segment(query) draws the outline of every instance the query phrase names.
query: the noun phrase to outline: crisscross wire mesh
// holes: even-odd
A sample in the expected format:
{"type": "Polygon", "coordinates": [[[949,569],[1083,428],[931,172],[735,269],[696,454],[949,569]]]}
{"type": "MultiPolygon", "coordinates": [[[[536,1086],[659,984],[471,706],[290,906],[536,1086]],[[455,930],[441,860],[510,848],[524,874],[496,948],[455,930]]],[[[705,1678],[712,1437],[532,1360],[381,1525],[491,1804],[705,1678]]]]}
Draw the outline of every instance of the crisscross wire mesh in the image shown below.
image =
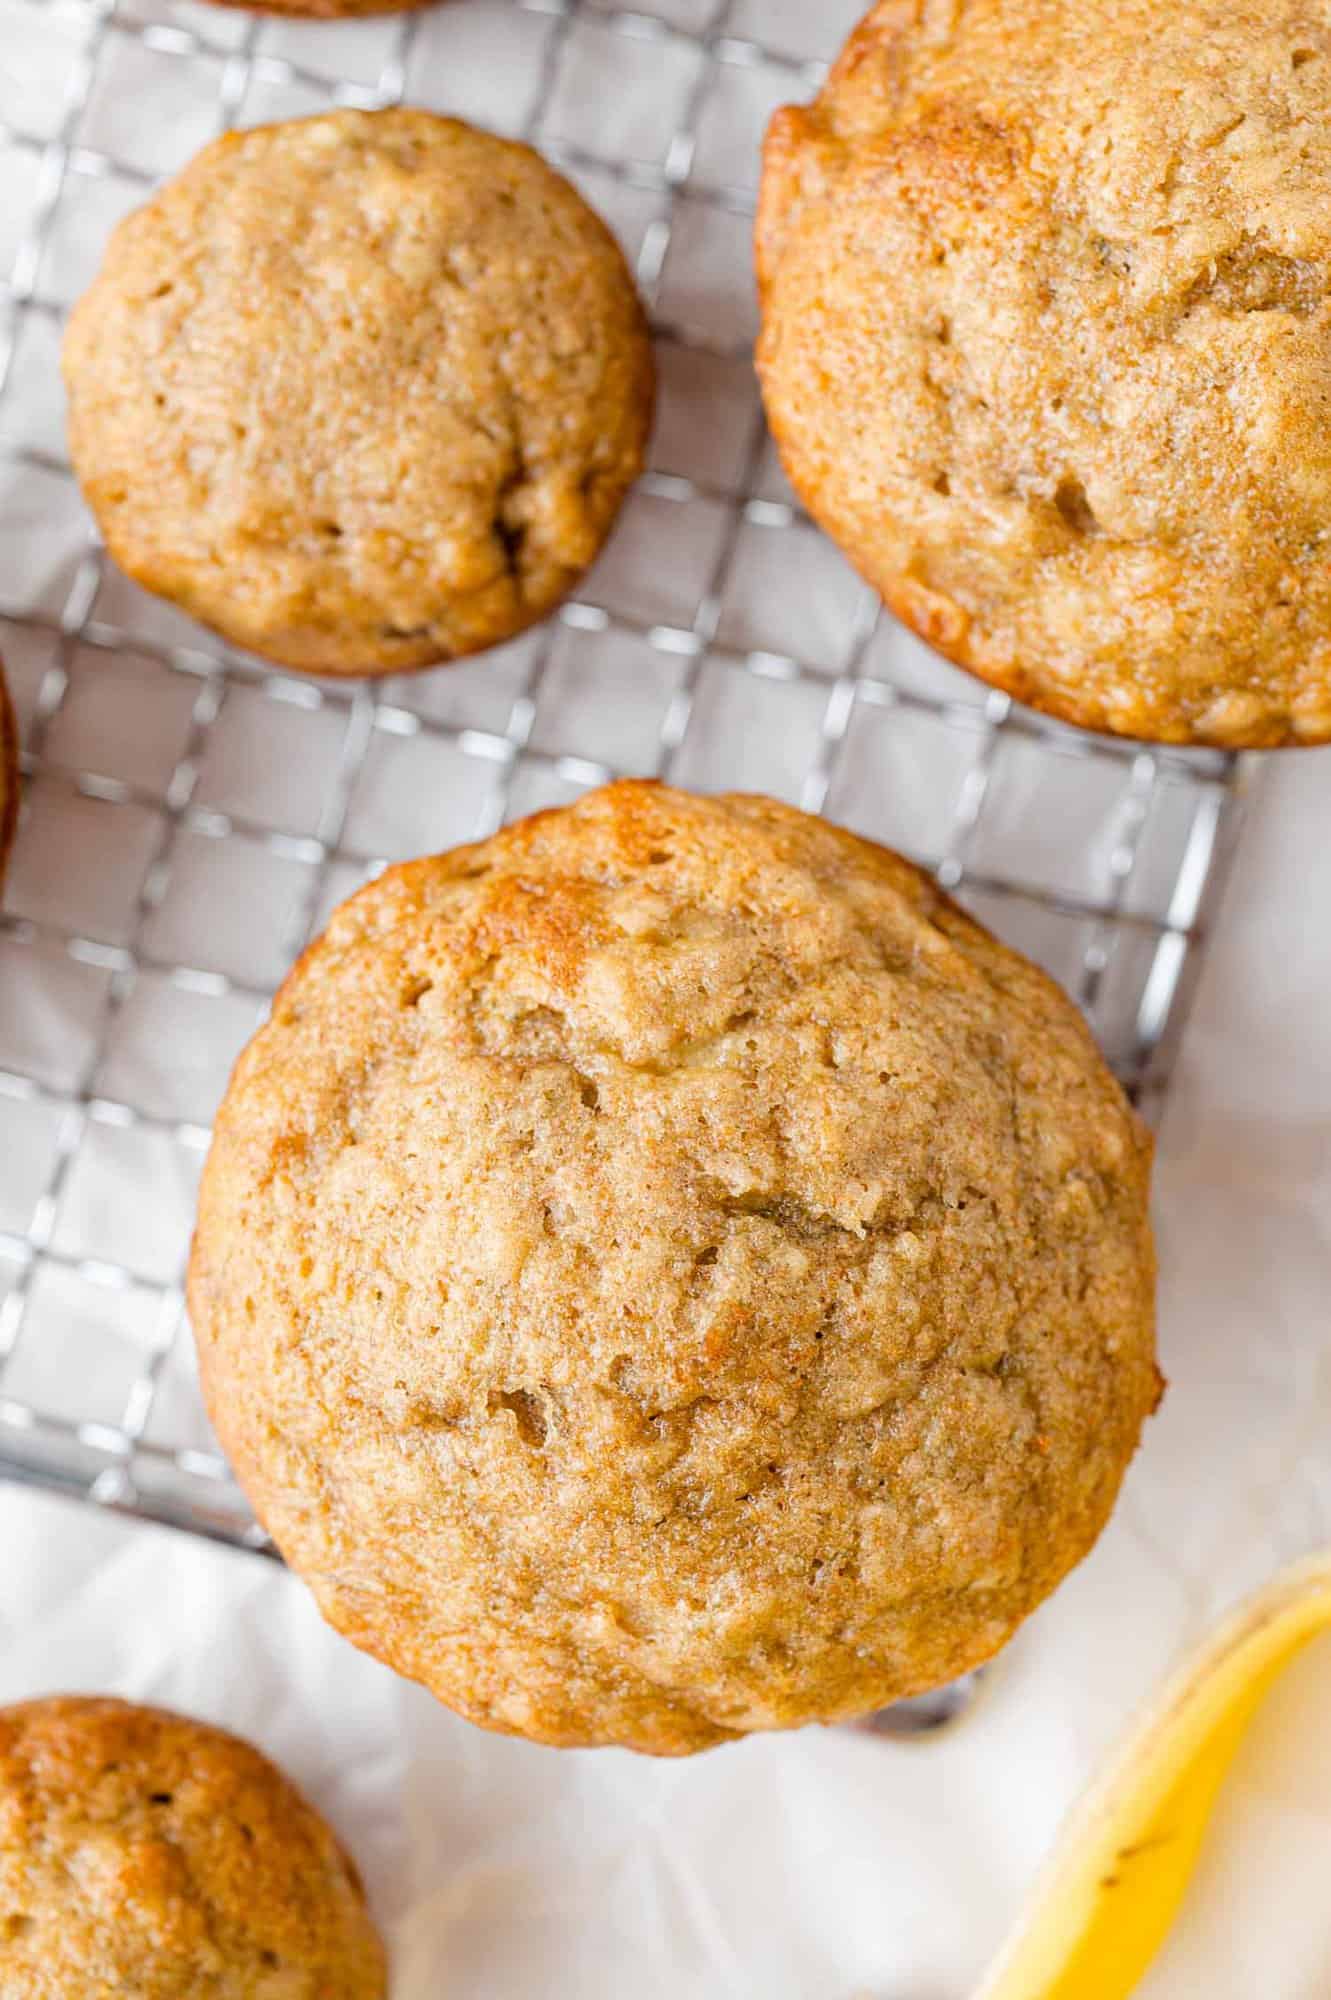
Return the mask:
{"type": "Polygon", "coordinates": [[[198,1401],[180,1291],[195,1183],[224,1076],[290,959],[341,897],[388,859],[449,845],[619,773],[658,773],[690,786],[762,788],[842,819],[922,859],[990,925],[1047,966],[1081,1002],[1128,1087],[1150,1102],[1162,1091],[1237,808],[1237,767],[1219,755],[1149,751],[1048,726],[935,660],[894,625],[792,501],[763,429],[749,357],[754,328],[748,241],[761,131],[774,105],[815,89],[861,0],[663,0],[630,13],[601,0],[456,0],[416,15],[349,24],[287,23],[182,0],[0,0],[0,145],[7,198],[0,222],[0,639],[23,724],[26,804],[0,928],[0,1470],[226,1539],[263,1544],[217,1450],[198,1401]],[[353,689],[291,678],[238,655],[120,578],[98,549],[67,468],[56,361],[62,312],[89,280],[110,224],[223,126],[406,99],[531,139],[569,172],[621,235],[655,315],[663,397],[651,468],[600,565],[556,621],[495,654],[451,669],[353,689]]]}

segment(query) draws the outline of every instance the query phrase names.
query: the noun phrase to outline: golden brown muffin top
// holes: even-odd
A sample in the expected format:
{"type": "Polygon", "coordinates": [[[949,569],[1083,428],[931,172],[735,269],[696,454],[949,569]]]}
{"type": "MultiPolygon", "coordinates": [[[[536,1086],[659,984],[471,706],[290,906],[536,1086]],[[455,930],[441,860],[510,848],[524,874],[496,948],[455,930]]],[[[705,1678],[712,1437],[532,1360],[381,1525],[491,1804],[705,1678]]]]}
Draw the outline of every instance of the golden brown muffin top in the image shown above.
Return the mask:
{"type": "Polygon", "coordinates": [[[1331,14],[1318,0],[883,0],[856,31],[815,106],[778,113],[769,135],[758,244],[766,316],[759,358],[770,415],[795,486],[894,609],[943,652],[1015,694],[1073,722],[1135,735],[1231,746],[1331,739],[1331,14]]]}
{"type": "Polygon", "coordinates": [[[334,673],[391,672],[490,646],[548,613],[595,556],[642,461],[652,404],[652,360],[644,317],[618,245],[570,184],[529,149],[421,111],[343,112],[225,135],[114,233],[100,274],[73,314],[64,352],[73,463],[114,557],[138,582],[175,600],[236,643],[293,666],[334,673]]]}
{"type": "Polygon", "coordinates": [[[387,1990],[384,1956],[354,1868],[328,1827],[282,1774],[253,1747],[225,1732],[165,1711],[104,1698],[56,1697],[0,1709],[0,1990],[8,2000],[101,2000],[126,1994],[140,2000],[382,2000],[387,1990]]]}
{"type": "Polygon", "coordinates": [[[1096,1538],[1155,1394],[1147,1139],[1066,998],[895,855],[781,804],[621,783],[463,850],[392,869],[344,905],[292,974],[232,1077],[204,1179],[189,1293],[209,1409],[250,1499],[333,1624],[477,1722],[547,1740],[681,1753],[744,1731],[849,1716],[947,1679],[993,1651],[1096,1538]]]}

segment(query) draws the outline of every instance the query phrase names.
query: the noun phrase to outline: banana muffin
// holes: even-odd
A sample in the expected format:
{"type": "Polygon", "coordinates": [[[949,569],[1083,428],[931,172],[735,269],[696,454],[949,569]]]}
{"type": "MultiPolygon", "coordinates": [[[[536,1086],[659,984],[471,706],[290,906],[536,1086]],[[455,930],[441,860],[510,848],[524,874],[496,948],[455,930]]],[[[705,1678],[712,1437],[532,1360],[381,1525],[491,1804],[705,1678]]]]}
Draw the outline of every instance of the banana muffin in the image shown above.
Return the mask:
{"type": "Polygon", "coordinates": [[[218,4],[240,7],[250,12],[316,20],[346,20],[407,11],[430,4],[430,0],[218,0],[218,4]]]}
{"type": "Polygon", "coordinates": [[[0,1709],[0,1990],[8,2000],[87,2000],[112,1993],[159,2000],[206,1994],[218,2000],[381,2000],[387,1991],[384,1954],[355,1870],[326,1824],[275,1767],[252,1747],[225,1732],[164,1711],[104,1698],[56,1697],[0,1709]]]}
{"type": "Polygon", "coordinates": [[[815,104],[778,112],[768,135],[756,247],[763,311],[759,372],[787,473],[813,513],[902,618],[942,653],[1023,700],[1075,724],[1165,741],[1235,747],[1331,740],[1331,19],[1323,0],[881,0],[854,34],[815,104]]]}
{"type": "Polygon", "coordinates": [[[4,675],[3,665],[0,663],[0,887],[3,880],[16,827],[19,802],[18,739],[16,722],[4,675]]]}
{"type": "Polygon", "coordinates": [[[224,135],[113,234],[101,272],[73,313],[64,351],[72,461],[112,555],[136,581],[182,606],[237,645],[293,667],[333,674],[379,674],[414,668],[495,645],[551,612],[598,553],[643,459],[654,395],[649,335],[631,275],[612,236],[569,183],[528,148],[421,111],[342,112],[224,135]]]}
{"type": "Polygon", "coordinates": [[[547,1741],[686,1753],[739,1733],[853,1716],[946,1680],[991,1654],[1095,1541],[1156,1395],[1148,1140],[1066,997],[893,854],[786,806],[621,783],[466,849],[391,869],[344,905],[295,969],[233,1075],[204,1176],[189,1299],[210,1412],[251,1502],[335,1626],[476,1722],[547,1741]]]}

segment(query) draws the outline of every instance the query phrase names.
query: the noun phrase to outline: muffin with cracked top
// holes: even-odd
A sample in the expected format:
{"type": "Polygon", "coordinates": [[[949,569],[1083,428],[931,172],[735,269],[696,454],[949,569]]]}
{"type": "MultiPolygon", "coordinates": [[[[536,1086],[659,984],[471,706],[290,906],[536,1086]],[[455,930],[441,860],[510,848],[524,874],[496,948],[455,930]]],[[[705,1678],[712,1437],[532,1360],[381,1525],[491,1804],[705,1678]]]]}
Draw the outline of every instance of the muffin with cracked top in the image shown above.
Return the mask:
{"type": "Polygon", "coordinates": [[[509,638],[554,609],[598,553],[643,459],[654,397],[650,339],[631,275],[613,238],[571,185],[530,149],[423,111],[341,112],[224,135],[114,233],[100,274],[73,314],[64,350],[73,464],[113,556],[134,579],[216,628],[229,642],[290,666],[330,674],[388,674],[475,652],[509,638]]]}
{"type": "Polygon", "coordinates": [[[543,1740],[681,1754],[751,1731],[852,1717],[951,1678],[992,1654],[1097,1538],[1156,1394],[1148,1139],[1066,997],[893,853],[780,804],[624,782],[460,850],[392,869],[345,904],[293,972],[232,1077],[204,1178],[188,1289],[208,1407],[249,1499],[334,1625],[476,1722],[543,1740]]]}
{"type": "Polygon", "coordinates": [[[793,485],[895,612],[941,652],[1024,701],[1075,724],[1162,741],[1236,747],[1327,742],[1331,726],[1331,14],[1309,0],[880,0],[857,30],[812,107],[779,111],[768,134],[757,242],[763,309],[760,366],[768,412],[793,485]]]}
{"type": "Polygon", "coordinates": [[[276,1768],[253,1747],[226,1732],[169,1712],[107,1698],[54,1696],[0,1709],[0,1989],[8,2000],[74,2000],[116,1994],[159,2000],[206,1994],[220,2000],[385,2000],[385,1958],[354,1867],[327,1825],[276,1768]]]}

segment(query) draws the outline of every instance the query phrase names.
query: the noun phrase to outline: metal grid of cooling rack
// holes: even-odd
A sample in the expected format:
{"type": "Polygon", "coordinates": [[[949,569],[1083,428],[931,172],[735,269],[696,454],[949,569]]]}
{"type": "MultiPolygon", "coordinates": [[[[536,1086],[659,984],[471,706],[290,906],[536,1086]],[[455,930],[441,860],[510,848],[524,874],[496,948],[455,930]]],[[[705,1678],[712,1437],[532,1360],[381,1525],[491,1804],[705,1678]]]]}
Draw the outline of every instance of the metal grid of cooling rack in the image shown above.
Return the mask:
{"type": "Polygon", "coordinates": [[[241,1544],[263,1545],[210,1436],[198,1399],[180,1289],[195,1181],[225,1073],[290,959],[336,901],[389,858],[448,845],[623,771],[773,791],[906,849],[1075,993],[1128,1086],[1147,1099],[1162,1090],[1237,812],[1238,772],[1223,756],[1149,751],[1048,726],[941,664],[894,626],[792,502],[764,433],[748,355],[755,327],[747,242],[761,129],[775,104],[815,89],[860,0],[662,0],[627,13],[606,0],[457,0],[411,16],[348,24],[285,23],[180,0],[0,0],[0,143],[7,198],[0,229],[0,641],[21,715],[26,801],[0,929],[0,1470],[241,1544]],[[108,227],[222,126],[406,98],[534,141],[574,177],[622,237],[655,315],[663,395],[652,464],[605,557],[560,619],[480,662],[353,690],[277,673],[234,653],[118,576],[97,547],[67,470],[56,364],[60,317],[91,275],[108,227]]]}

